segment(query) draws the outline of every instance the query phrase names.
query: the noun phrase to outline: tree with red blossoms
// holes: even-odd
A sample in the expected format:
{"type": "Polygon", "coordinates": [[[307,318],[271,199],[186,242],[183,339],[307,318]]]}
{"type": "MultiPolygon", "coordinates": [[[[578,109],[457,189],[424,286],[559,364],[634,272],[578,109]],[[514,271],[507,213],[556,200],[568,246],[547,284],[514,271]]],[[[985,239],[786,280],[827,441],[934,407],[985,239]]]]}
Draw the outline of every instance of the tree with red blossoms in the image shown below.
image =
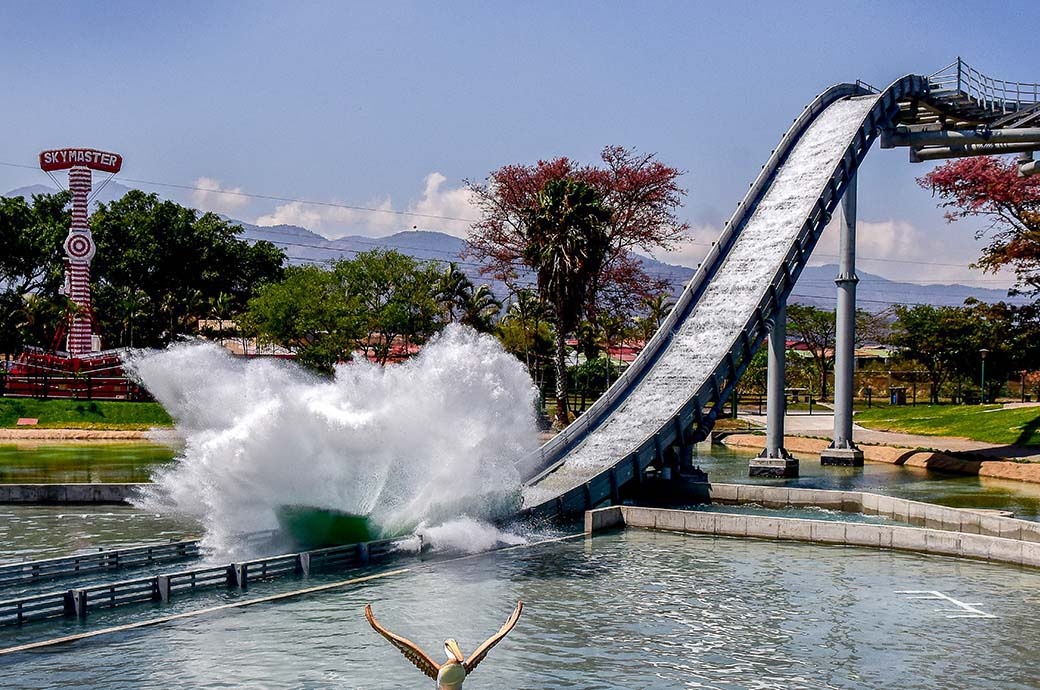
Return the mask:
{"type": "Polygon", "coordinates": [[[1040,176],[1019,177],[1014,159],[990,157],[971,157],[948,162],[918,180],[921,187],[933,189],[942,200],[939,206],[948,209],[946,217],[949,222],[968,217],[981,217],[990,221],[988,226],[978,231],[977,237],[989,236],[989,242],[975,266],[991,273],[1008,266],[1015,271],[1018,290],[1035,294],[1040,293],[1040,176]]]}
{"type": "Polygon", "coordinates": [[[537,196],[549,181],[569,179],[587,184],[596,191],[610,215],[606,228],[609,244],[607,256],[587,292],[587,304],[583,305],[593,322],[598,311],[635,313],[644,298],[660,293],[669,287],[666,283],[647,274],[633,250],[651,252],[671,249],[688,236],[689,226],[676,216],[686,192],[677,182],[682,171],[659,162],[654,154],[644,154],[619,146],[609,146],[601,152],[602,166],[579,164],[563,156],[531,165],[507,165],[491,173],[484,183],[467,183],[482,214],[482,220],[473,224],[465,254],[481,263],[481,273],[503,282],[514,292],[530,285],[531,267],[525,263],[523,255],[527,234],[527,220],[537,205],[537,196]]]}

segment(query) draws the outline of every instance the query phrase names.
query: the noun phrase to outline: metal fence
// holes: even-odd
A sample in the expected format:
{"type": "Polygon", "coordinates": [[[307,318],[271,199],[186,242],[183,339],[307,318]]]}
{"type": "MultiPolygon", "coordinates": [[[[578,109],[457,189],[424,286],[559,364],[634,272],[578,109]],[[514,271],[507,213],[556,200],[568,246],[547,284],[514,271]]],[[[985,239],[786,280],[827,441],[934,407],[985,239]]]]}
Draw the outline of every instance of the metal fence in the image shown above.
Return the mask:
{"type": "MultiPolygon", "coordinates": [[[[19,625],[27,622],[57,617],[86,618],[90,611],[145,603],[168,602],[172,598],[191,594],[203,589],[226,588],[247,589],[251,583],[290,577],[305,577],[316,571],[337,572],[385,559],[394,553],[393,539],[295,553],[126,580],[22,597],[0,602],[0,625],[19,625]]],[[[85,572],[67,568],[63,572],[70,573],[85,572]]]]}
{"type": "Polygon", "coordinates": [[[143,567],[197,557],[199,553],[199,540],[184,540],[167,543],[103,551],[72,556],[10,564],[0,566],[0,590],[7,588],[119,569],[143,567]]]}

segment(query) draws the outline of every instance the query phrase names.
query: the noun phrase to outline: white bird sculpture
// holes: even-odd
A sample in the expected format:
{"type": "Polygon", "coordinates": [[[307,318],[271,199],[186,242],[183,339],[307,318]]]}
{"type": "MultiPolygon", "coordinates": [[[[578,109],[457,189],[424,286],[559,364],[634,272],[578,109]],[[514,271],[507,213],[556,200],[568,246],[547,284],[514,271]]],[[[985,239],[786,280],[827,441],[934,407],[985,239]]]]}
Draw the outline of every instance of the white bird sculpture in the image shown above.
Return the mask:
{"type": "Polygon", "coordinates": [[[451,637],[444,642],[444,649],[448,659],[442,664],[438,664],[427,654],[413,642],[386,629],[375,619],[370,605],[365,606],[365,615],[372,628],[396,647],[424,674],[437,681],[439,690],[459,690],[468,676],[487,655],[490,650],[516,625],[523,608],[523,603],[519,600],[512,614],[502,627],[475,650],[468,658],[464,658],[456,640],[451,637]]]}

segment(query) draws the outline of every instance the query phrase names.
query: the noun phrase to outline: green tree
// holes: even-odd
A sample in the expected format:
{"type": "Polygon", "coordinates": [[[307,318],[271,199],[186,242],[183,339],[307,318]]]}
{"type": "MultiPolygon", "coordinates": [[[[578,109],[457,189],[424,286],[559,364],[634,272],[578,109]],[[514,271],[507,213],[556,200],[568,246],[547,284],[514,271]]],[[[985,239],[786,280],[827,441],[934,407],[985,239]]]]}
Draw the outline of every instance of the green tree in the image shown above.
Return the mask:
{"type": "Polygon", "coordinates": [[[607,357],[599,357],[588,360],[570,368],[568,374],[575,390],[580,396],[580,405],[582,410],[586,409],[588,398],[594,400],[600,396],[609,385],[611,374],[611,365],[607,357]]]}
{"type": "Polygon", "coordinates": [[[980,344],[986,340],[977,315],[965,307],[922,305],[909,306],[897,305],[889,343],[901,349],[903,357],[914,360],[927,370],[930,382],[930,400],[938,404],[941,387],[954,373],[969,371],[978,364],[980,344]]]}
{"type": "Polygon", "coordinates": [[[459,269],[456,263],[451,262],[438,277],[435,288],[435,298],[446,320],[450,323],[459,322],[467,325],[480,332],[491,332],[494,318],[501,312],[502,304],[494,295],[488,285],[484,284],[476,288],[471,280],[459,269]]]}
{"type": "Polygon", "coordinates": [[[465,313],[466,308],[474,289],[473,283],[458,266],[455,262],[450,262],[445,269],[438,277],[436,285],[436,299],[443,312],[447,322],[452,323],[458,322],[465,313]]]}
{"type": "Polygon", "coordinates": [[[556,376],[555,388],[557,409],[554,424],[559,429],[569,424],[566,371],[566,336],[573,331],[585,310],[587,300],[601,269],[609,248],[605,224],[610,217],[595,189],[588,184],[570,179],[552,179],[537,194],[537,206],[528,212],[525,224],[526,234],[522,255],[524,261],[536,274],[539,293],[553,316],[555,331],[554,365],[556,376]]]}
{"type": "Polygon", "coordinates": [[[364,335],[358,342],[359,347],[381,364],[385,364],[392,353],[395,341],[400,338],[406,348],[412,344],[422,345],[441,326],[438,317],[440,310],[436,296],[440,277],[434,265],[422,263],[411,257],[392,250],[375,250],[359,254],[353,260],[337,262],[333,269],[349,300],[358,307],[364,335]]]}
{"type": "Polygon", "coordinates": [[[331,374],[336,363],[347,360],[364,332],[359,301],[348,296],[342,283],[334,272],[317,266],[296,266],[287,269],[284,280],[262,286],[255,297],[250,300],[242,319],[242,327],[262,340],[272,342],[295,351],[300,363],[318,372],[331,374]]]}
{"type": "Polygon", "coordinates": [[[94,283],[94,310],[103,334],[116,345],[128,345],[129,329],[122,328],[126,310],[122,305],[129,293],[152,306],[133,318],[134,345],[160,346],[190,331],[211,301],[223,293],[233,312],[241,311],[260,285],[283,277],[284,253],[269,242],[249,242],[239,239],[240,228],[211,213],[202,213],[133,189],[121,199],[99,207],[91,217],[91,227],[98,250],[92,268],[94,283]]]}
{"type": "Polygon", "coordinates": [[[828,394],[828,375],[833,367],[835,339],[835,312],[822,310],[815,307],[789,303],[787,310],[788,332],[803,342],[811,356],[819,383],[819,397],[824,400],[828,394]]]}
{"type": "Polygon", "coordinates": [[[225,322],[234,319],[235,315],[233,300],[231,296],[227,292],[222,292],[217,295],[209,299],[209,316],[218,321],[217,336],[223,345],[226,334],[225,327],[225,322]]]}
{"type": "Polygon", "coordinates": [[[505,349],[524,362],[539,388],[544,380],[542,373],[542,363],[546,361],[551,350],[553,338],[543,304],[532,290],[522,289],[515,293],[502,319],[497,325],[496,332],[505,349]]]}
{"type": "Polygon", "coordinates": [[[494,320],[501,312],[502,304],[493,294],[489,285],[483,284],[473,290],[465,304],[462,322],[479,332],[486,333],[493,331],[494,320]]]}
{"type": "Polygon", "coordinates": [[[66,208],[71,197],[67,192],[53,195],[35,195],[30,203],[20,197],[0,198],[0,334],[0,350],[10,353],[18,352],[24,344],[49,345],[59,324],[65,298],[57,292],[63,281],[63,243],[68,231],[70,213],[66,208]]]}

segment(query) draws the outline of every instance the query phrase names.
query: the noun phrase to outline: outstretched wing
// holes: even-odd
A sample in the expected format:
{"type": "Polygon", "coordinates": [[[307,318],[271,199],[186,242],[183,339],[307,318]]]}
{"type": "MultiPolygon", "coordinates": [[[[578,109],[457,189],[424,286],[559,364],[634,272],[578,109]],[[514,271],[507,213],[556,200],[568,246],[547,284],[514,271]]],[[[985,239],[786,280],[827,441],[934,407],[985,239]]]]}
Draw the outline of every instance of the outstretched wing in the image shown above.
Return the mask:
{"type": "Polygon", "coordinates": [[[496,633],[477,648],[465,661],[463,665],[467,674],[471,673],[497,643],[502,640],[505,636],[516,624],[521,614],[523,607],[522,601],[518,601],[515,609],[509,618],[501,628],[496,633]]]}
{"type": "Polygon", "coordinates": [[[430,678],[436,680],[440,666],[435,662],[422,650],[416,644],[405,638],[392,633],[377,622],[371,609],[371,605],[366,605],[365,610],[366,617],[372,628],[386,639],[393,645],[421,671],[430,678]]]}

